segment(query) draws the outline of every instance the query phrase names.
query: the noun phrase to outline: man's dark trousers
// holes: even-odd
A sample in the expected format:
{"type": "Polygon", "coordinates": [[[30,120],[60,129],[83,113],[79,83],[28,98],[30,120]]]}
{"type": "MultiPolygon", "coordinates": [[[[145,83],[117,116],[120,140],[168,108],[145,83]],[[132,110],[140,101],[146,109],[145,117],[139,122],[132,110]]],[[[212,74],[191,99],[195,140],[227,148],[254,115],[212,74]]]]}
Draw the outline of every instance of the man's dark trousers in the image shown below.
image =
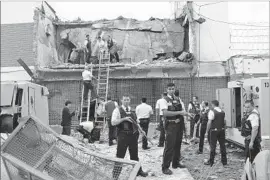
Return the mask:
{"type": "Polygon", "coordinates": [[[93,90],[93,85],[91,81],[83,81],[84,85],[84,91],[83,96],[85,100],[89,98],[88,97],[89,90],[93,90]]]}
{"type": "MultiPolygon", "coordinates": [[[[142,129],[146,134],[147,137],[148,131],[149,126],[150,118],[141,118],[140,120],[139,118],[140,124],[140,125],[142,129]]],[[[142,139],[142,145],[143,149],[147,148],[148,145],[147,138],[143,136],[142,139]]]]}
{"type": "Polygon", "coordinates": [[[160,129],[160,134],[159,141],[159,145],[162,145],[163,147],[165,139],[165,135],[164,120],[162,114],[160,117],[160,125],[159,123],[160,129]]]}
{"type": "Polygon", "coordinates": [[[253,149],[250,149],[249,146],[250,140],[245,140],[245,153],[246,159],[249,158],[251,163],[252,163],[258,153],[260,152],[261,148],[260,142],[255,140],[253,145],[253,149]]]}
{"type": "Polygon", "coordinates": [[[65,135],[66,135],[70,136],[71,132],[71,126],[63,126],[62,134],[65,135]]]}
{"type": "Polygon", "coordinates": [[[215,154],[217,141],[218,141],[220,145],[221,157],[222,164],[225,165],[227,164],[226,147],[225,146],[225,131],[224,129],[220,130],[216,130],[210,129],[210,150],[210,160],[209,160],[211,165],[215,164],[214,163],[215,154]]]}
{"type": "Polygon", "coordinates": [[[116,132],[116,126],[112,126],[111,121],[111,117],[108,117],[107,119],[108,123],[109,133],[109,141],[112,142],[115,138],[116,140],[115,136],[116,138],[115,134],[116,136],[115,130],[116,132]]]}
{"type": "MultiPolygon", "coordinates": [[[[117,146],[117,150],[116,157],[119,158],[124,158],[126,153],[127,149],[129,150],[130,158],[132,160],[139,161],[138,154],[138,143],[139,133],[135,133],[134,135],[133,131],[129,131],[125,132],[123,131],[119,131],[118,134],[117,146]]],[[[118,179],[122,169],[121,163],[115,163],[115,165],[113,171],[113,179],[118,179]]],[[[138,170],[141,171],[141,170],[142,169],[138,170]]]]}
{"type": "Polygon", "coordinates": [[[204,140],[207,127],[207,124],[201,124],[200,132],[200,136],[199,149],[200,152],[203,152],[204,140]]]}
{"type": "Polygon", "coordinates": [[[167,169],[170,167],[171,161],[173,166],[177,167],[175,166],[179,165],[180,158],[181,154],[180,153],[182,140],[184,127],[184,122],[182,119],[179,123],[171,122],[166,122],[165,127],[166,138],[165,142],[165,146],[163,156],[163,160],[162,169],[167,169]]]}

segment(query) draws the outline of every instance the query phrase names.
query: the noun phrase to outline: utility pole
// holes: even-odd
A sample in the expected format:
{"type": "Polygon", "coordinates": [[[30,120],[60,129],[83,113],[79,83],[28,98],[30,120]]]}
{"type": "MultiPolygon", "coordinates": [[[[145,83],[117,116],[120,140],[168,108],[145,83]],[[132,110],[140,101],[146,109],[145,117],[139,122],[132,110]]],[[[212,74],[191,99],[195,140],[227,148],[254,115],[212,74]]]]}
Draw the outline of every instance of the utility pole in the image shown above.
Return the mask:
{"type": "Polygon", "coordinates": [[[194,57],[193,61],[192,65],[193,63],[192,75],[195,76],[197,72],[198,68],[198,62],[197,64],[198,58],[197,46],[196,31],[196,22],[193,17],[194,17],[193,8],[193,2],[191,1],[187,1],[186,8],[187,9],[185,9],[189,24],[189,47],[190,53],[192,53],[194,57]]]}

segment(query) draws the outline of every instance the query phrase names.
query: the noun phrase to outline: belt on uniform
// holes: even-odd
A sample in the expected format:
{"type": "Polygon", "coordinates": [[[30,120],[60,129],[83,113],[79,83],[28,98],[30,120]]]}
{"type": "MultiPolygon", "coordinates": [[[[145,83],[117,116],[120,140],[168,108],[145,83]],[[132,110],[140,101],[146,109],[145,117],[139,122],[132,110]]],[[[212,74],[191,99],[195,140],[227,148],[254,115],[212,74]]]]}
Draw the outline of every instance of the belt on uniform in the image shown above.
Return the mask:
{"type": "Polygon", "coordinates": [[[225,130],[225,128],[217,129],[219,128],[216,128],[212,129],[209,130],[213,131],[218,131],[225,130]]]}
{"type": "Polygon", "coordinates": [[[141,118],[138,120],[149,120],[151,118],[141,118]]]}
{"type": "MultiPolygon", "coordinates": [[[[166,120],[167,122],[172,123],[176,123],[176,120],[166,120]]],[[[177,123],[179,123],[178,121],[177,123]]]]}
{"type": "Polygon", "coordinates": [[[119,133],[123,133],[129,135],[134,134],[134,132],[130,130],[131,131],[127,130],[120,130],[119,133]]]}

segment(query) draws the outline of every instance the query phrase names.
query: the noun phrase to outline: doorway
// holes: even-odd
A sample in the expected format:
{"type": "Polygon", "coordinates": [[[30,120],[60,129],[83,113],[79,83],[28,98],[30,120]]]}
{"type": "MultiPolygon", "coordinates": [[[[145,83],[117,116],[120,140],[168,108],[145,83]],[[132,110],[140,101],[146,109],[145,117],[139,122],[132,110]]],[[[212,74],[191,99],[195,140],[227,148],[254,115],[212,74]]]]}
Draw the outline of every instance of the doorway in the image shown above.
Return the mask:
{"type": "Polygon", "coordinates": [[[240,127],[241,127],[241,107],[242,109],[241,102],[241,88],[239,87],[235,88],[234,87],[235,99],[235,116],[236,122],[235,124],[237,128],[240,127]]]}

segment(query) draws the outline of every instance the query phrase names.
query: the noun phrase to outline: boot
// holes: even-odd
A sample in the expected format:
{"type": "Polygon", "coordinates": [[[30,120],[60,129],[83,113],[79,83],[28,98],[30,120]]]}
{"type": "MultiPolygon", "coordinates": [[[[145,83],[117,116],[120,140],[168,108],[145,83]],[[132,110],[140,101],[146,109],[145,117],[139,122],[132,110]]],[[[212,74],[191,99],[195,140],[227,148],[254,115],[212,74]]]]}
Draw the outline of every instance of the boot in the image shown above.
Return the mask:
{"type": "Polygon", "coordinates": [[[167,169],[162,169],[163,174],[170,175],[172,175],[172,171],[170,169],[166,168],[167,169]]]}
{"type": "Polygon", "coordinates": [[[147,177],[148,175],[148,173],[144,172],[141,167],[137,175],[138,176],[147,177]]]}

